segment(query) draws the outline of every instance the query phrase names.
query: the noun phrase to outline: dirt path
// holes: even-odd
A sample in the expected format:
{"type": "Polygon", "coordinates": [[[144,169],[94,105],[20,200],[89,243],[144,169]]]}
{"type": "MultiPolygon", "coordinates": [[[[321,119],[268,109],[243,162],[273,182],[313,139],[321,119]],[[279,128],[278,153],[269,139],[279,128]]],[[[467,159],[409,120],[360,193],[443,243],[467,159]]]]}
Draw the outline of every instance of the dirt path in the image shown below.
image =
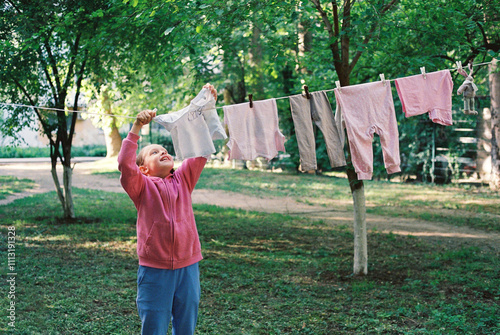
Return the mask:
{"type": "MultiPolygon", "coordinates": [[[[193,193],[193,203],[206,204],[264,212],[273,212],[324,220],[333,225],[352,225],[352,212],[346,209],[345,203],[339,203],[333,208],[328,208],[300,203],[290,198],[262,198],[240,194],[241,193],[215,190],[196,189],[193,193]]],[[[500,252],[500,233],[487,232],[464,227],[457,227],[447,224],[414,219],[387,217],[367,214],[367,230],[404,235],[413,235],[437,243],[445,243],[451,245],[475,245],[500,252]]],[[[0,205],[6,204],[20,198],[34,194],[47,192],[55,190],[50,172],[50,164],[42,162],[28,163],[21,163],[17,162],[4,164],[0,160],[0,175],[7,175],[35,180],[36,184],[35,188],[0,201],[0,205]]],[[[109,168],[110,163],[105,161],[76,163],[73,176],[73,187],[93,189],[124,193],[118,179],[92,174],[92,171],[99,170],[101,165],[109,168]]],[[[62,176],[62,168],[57,170],[62,176]]]]}

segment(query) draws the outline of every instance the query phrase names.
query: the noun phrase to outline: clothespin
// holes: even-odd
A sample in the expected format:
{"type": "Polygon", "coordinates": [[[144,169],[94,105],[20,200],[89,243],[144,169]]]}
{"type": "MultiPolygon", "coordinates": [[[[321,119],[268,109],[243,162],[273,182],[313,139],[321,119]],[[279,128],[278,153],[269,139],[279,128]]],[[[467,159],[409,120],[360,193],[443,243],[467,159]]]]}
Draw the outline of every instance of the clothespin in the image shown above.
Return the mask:
{"type": "Polygon", "coordinates": [[[425,67],[421,67],[420,69],[422,74],[424,77],[425,80],[426,78],[426,74],[425,67]]]}
{"type": "Polygon", "coordinates": [[[381,80],[384,86],[386,85],[386,81],[385,76],[382,72],[382,74],[379,74],[381,80]]]}
{"type": "Polygon", "coordinates": [[[340,81],[335,81],[336,88],[339,90],[340,93],[341,89],[340,81]]]}
{"type": "Polygon", "coordinates": [[[456,61],[457,68],[459,71],[463,69],[462,66],[462,62],[460,61],[456,61]]]}
{"type": "Polygon", "coordinates": [[[473,70],[473,61],[472,58],[469,62],[468,66],[469,70],[470,71],[469,76],[472,76],[473,70]]]}
{"type": "Polygon", "coordinates": [[[306,98],[309,99],[311,98],[308,87],[309,86],[305,85],[303,87],[305,92],[306,98]]]}
{"type": "Polygon", "coordinates": [[[250,94],[248,95],[250,108],[253,108],[253,96],[254,95],[250,94]]]}

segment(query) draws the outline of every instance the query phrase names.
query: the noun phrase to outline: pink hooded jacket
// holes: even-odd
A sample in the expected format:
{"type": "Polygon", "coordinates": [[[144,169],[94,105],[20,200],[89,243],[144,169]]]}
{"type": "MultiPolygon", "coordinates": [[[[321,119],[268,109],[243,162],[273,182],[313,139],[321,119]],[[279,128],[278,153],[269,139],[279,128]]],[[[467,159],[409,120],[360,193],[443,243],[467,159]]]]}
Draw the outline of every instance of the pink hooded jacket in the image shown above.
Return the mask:
{"type": "Polygon", "coordinates": [[[163,179],[159,177],[149,177],[142,174],[135,162],[139,136],[130,132],[123,142],[118,158],[118,167],[121,173],[120,181],[123,187],[133,202],[137,210],[137,252],[140,265],[156,268],[167,269],[178,269],[194,264],[202,259],[201,248],[192,207],[191,194],[206,163],[206,159],[201,157],[188,159],[172,174],[163,179]]]}

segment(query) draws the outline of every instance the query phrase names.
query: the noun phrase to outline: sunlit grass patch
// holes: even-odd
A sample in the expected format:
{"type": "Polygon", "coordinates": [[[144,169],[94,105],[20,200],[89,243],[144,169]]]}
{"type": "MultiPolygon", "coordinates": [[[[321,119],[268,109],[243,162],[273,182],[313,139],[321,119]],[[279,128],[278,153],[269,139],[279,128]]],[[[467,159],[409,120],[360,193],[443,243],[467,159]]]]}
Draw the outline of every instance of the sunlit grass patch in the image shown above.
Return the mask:
{"type": "Polygon", "coordinates": [[[26,190],[34,187],[35,182],[29,179],[19,179],[15,177],[9,176],[0,176],[0,199],[5,199],[7,196],[22,192],[26,190]]]}

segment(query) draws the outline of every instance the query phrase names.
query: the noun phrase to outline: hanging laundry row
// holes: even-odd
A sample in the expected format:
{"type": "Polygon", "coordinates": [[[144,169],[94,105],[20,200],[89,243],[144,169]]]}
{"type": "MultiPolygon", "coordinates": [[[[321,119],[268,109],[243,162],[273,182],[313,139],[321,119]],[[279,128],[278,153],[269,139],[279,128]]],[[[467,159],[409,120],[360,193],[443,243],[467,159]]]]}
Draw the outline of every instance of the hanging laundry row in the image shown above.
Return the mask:
{"type": "MultiPolygon", "coordinates": [[[[372,178],[373,170],[373,156],[372,141],[375,133],[379,135],[385,167],[388,174],[400,172],[399,135],[390,81],[381,76],[382,81],[343,87],[337,82],[334,90],[336,101],[336,113],[333,112],[326,91],[310,92],[305,86],[306,94],[288,96],[298,145],[301,169],[305,171],[317,169],[315,140],[313,129],[313,122],[323,133],[331,167],[338,167],[346,165],[344,153],[345,129],[348,138],[352,161],[358,180],[368,180],[372,178]]],[[[250,102],[223,106],[224,123],[227,127],[229,135],[229,159],[253,160],[260,156],[270,160],[285,150],[285,138],[279,129],[277,104],[275,98],[255,102],[250,95],[250,102]]],[[[227,138],[226,134],[215,109],[215,100],[208,90],[203,89],[189,106],[177,112],[157,116],[154,120],[161,124],[171,132],[177,158],[182,159],[198,156],[208,156],[216,152],[212,140],[227,138]]],[[[395,84],[406,118],[427,113],[432,122],[447,126],[452,125],[452,96],[453,84],[450,71],[446,70],[427,73],[422,68],[422,74],[395,79],[395,84]]]]}

